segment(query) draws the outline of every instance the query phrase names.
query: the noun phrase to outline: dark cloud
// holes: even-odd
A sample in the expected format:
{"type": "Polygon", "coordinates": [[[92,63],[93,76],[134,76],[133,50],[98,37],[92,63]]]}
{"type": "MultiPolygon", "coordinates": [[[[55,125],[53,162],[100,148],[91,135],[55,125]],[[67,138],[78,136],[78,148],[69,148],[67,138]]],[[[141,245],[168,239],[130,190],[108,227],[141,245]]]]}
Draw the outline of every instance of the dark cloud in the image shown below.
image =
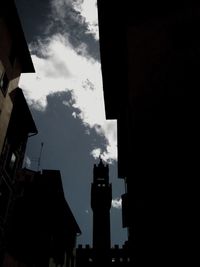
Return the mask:
{"type": "Polygon", "coordinates": [[[58,17],[59,13],[57,12],[53,12],[51,16],[52,23],[50,24],[49,31],[50,34],[53,34],[54,32],[63,34],[67,34],[68,37],[70,42],[76,51],[80,54],[84,53],[85,51],[79,48],[83,45],[85,45],[86,50],[88,53],[88,55],[92,56],[94,59],[99,61],[100,56],[99,55],[99,44],[98,40],[96,40],[93,34],[88,31],[88,23],[84,20],[86,19],[82,17],[80,12],[74,9],[73,5],[73,1],[63,1],[63,5],[62,7],[65,11],[62,17],[58,17]]]}
{"type": "MultiPolygon", "coordinates": [[[[61,171],[66,199],[68,202],[83,233],[79,240],[80,243],[87,243],[91,241],[92,227],[92,215],[90,207],[90,187],[93,177],[93,164],[96,162],[90,153],[94,148],[99,147],[102,151],[106,151],[106,142],[105,137],[98,135],[95,129],[87,128],[78,117],[74,118],[72,115],[73,112],[79,113],[79,110],[71,106],[67,106],[66,103],[73,102],[71,92],[63,92],[47,96],[47,105],[46,110],[42,112],[32,109],[32,113],[37,125],[39,133],[38,135],[29,139],[27,150],[27,154],[31,161],[32,161],[31,168],[37,169],[37,163],[36,159],[39,157],[41,141],[44,145],[41,160],[41,169],[58,169],[61,171]],[[90,135],[85,132],[89,129],[90,135]]],[[[112,181],[116,183],[116,165],[110,167],[110,176],[112,181]]],[[[120,193],[116,187],[114,194],[119,196],[120,193]]],[[[121,221],[121,214],[118,213],[118,221],[121,221]]]]}
{"type": "Polygon", "coordinates": [[[64,12],[61,16],[52,6],[50,0],[42,0],[44,1],[37,0],[33,1],[21,0],[17,0],[16,3],[20,16],[24,30],[26,38],[29,43],[33,42],[37,42],[38,39],[42,40],[47,39],[54,34],[60,34],[64,36],[67,36],[69,41],[74,48],[78,54],[81,54],[85,56],[90,56],[96,60],[100,61],[99,47],[99,42],[95,38],[94,34],[88,31],[88,24],[85,20],[81,15],[79,11],[75,10],[73,6],[73,1],[63,1],[63,5],[62,9],[64,12]]]}
{"type": "Polygon", "coordinates": [[[28,43],[37,40],[38,37],[44,36],[45,32],[45,29],[48,25],[48,17],[51,11],[51,6],[50,8],[49,0],[41,0],[43,1],[37,0],[33,1],[21,0],[15,0],[17,9],[19,14],[23,29],[28,43]]]}
{"type": "Polygon", "coordinates": [[[82,86],[85,90],[90,89],[88,90],[94,91],[95,87],[93,83],[88,79],[87,79],[83,82],[82,86]]]}

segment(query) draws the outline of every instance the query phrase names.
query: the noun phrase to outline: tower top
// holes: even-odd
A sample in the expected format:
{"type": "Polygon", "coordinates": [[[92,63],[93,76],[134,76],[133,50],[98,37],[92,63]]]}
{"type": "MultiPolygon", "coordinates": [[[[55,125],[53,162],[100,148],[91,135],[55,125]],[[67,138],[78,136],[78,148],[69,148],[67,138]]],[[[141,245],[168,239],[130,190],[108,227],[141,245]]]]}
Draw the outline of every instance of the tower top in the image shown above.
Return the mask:
{"type": "Polygon", "coordinates": [[[99,156],[99,161],[98,165],[94,164],[97,168],[98,167],[104,168],[102,167],[106,168],[104,167],[108,168],[108,164],[106,162],[104,165],[103,160],[100,154],[99,156]]]}
{"type": "Polygon", "coordinates": [[[97,164],[94,164],[93,173],[94,180],[96,180],[98,178],[104,178],[108,183],[109,177],[109,169],[108,164],[104,164],[102,159],[100,155],[99,160],[98,166],[97,164]]]}

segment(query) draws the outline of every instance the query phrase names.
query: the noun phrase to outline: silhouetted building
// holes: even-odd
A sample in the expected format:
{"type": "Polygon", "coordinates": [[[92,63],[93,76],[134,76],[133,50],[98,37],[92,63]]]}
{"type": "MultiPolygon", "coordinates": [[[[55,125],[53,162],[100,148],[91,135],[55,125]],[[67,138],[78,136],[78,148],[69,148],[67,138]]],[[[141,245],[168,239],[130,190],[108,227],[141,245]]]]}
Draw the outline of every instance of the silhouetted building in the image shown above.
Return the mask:
{"type": "Polygon", "coordinates": [[[9,262],[12,262],[13,266],[20,266],[33,267],[56,266],[60,265],[66,267],[75,267],[75,256],[76,238],[81,232],[71,211],[65,199],[62,184],[60,172],[56,170],[44,170],[41,172],[37,172],[26,169],[22,169],[18,176],[18,189],[17,191],[18,197],[15,202],[14,211],[9,225],[6,243],[6,255],[3,266],[5,267],[9,266],[9,262]]]}
{"type": "MultiPolygon", "coordinates": [[[[126,244],[121,247],[117,245],[109,249],[109,262],[108,260],[106,264],[104,261],[104,266],[113,267],[127,267],[132,266],[130,260],[129,251],[126,244]]],[[[91,267],[102,266],[102,262],[97,262],[96,259],[96,255],[94,249],[88,245],[85,246],[79,245],[77,249],[76,250],[76,267],[84,267],[82,266],[91,267]]]]}
{"type": "Polygon", "coordinates": [[[25,151],[27,139],[30,134],[36,134],[37,130],[34,122],[21,89],[18,88],[18,82],[21,73],[28,72],[34,72],[34,69],[23,32],[15,6],[14,1],[10,0],[1,1],[0,16],[0,97],[0,265],[2,259],[4,247],[4,239],[7,221],[10,214],[15,196],[14,188],[17,170],[21,168],[25,151]]]}
{"type": "Polygon", "coordinates": [[[90,266],[91,267],[110,266],[114,266],[125,267],[129,266],[130,262],[129,251],[126,243],[121,249],[117,244],[114,248],[111,248],[110,221],[110,212],[112,197],[112,187],[109,181],[109,169],[108,164],[103,163],[102,158],[97,166],[95,163],[93,170],[93,182],[91,188],[91,205],[93,212],[93,248],[88,245],[85,246],[79,245],[76,251],[76,263],[77,263],[76,267],[90,266]]]}
{"type": "Polygon", "coordinates": [[[130,258],[129,251],[127,245],[127,243],[126,243],[121,247],[120,247],[117,245],[116,245],[110,249],[110,254],[111,262],[110,266],[113,267],[127,267],[132,266],[131,261],[130,263],[130,258]]]}
{"type": "Polygon", "coordinates": [[[101,264],[108,264],[109,258],[109,252],[111,243],[110,232],[110,212],[112,197],[112,188],[109,182],[109,170],[108,165],[104,165],[101,158],[98,165],[94,165],[93,174],[93,182],[91,188],[91,205],[93,212],[93,248],[96,254],[95,258],[97,262],[101,262],[101,264]]]}
{"type": "Polygon", "coordinates": [[[95,267],[95,256],[93,248],[88,245],[84,246],[80,245],[79,244],[76,250],[76,267],[84,267],[82,266],[91,267],[95,267]]]}
{"type": "Polygon", "coordinates": [[[128,241],[131,259],[137,267],[151,265],[157,266],[175,264],[180,265],[180,260],[186,260],[182,253],[187,248],[184,232],[188,225],[184,223],[186,216],[190,217],[189,206],[189,191],[186,184],[184,186],[183,177],[195,176],[196,160],[192,151],[198,142],[196,133],[197,109],[199,105],[196,101],[196,89],[199,85],[200,36],[199,32],[200,20],[200,4],[189,1],[181,3],[169,1],[111,1],[98,0],[101,62],[106,113],[107,119],[117,119],[118,131],[118,176],[125,180],[127,190],[123,196],[123,221],[124,227],[128,227],[128,241]]]}

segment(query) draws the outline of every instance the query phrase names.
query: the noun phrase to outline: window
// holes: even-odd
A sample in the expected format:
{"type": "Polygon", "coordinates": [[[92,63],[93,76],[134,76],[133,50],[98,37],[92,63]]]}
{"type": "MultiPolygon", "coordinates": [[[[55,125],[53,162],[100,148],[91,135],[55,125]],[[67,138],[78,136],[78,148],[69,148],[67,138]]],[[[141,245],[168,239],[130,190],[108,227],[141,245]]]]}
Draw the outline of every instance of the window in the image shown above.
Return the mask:
{"type": "Polygon", "coordinates": [[[0,88],[4,96],[6,95],[7,90],[9,82],[8,76],[7,75],[5,71],[1,74],[0,81],[0,88]]]}
{"type": "Polygon", "coordinates": [[[100,187],[106,187],[105,183],[98,183],[97,186],[100,187]]]}
{"type": "Polygon", "coordinates": [[[15,171],[16,163],[17,158],[15,153],[12,152],[10,153],[9,154],[6,161],[6,170],[8,174],[13,175],[14,171],[15,171]]]}
{"type": "Polygon", "coordinates": [[[13,152],[11,157],[10,164],[10,169],[13,169],[15,165],[16,160],[16,156],[13,152]]]}

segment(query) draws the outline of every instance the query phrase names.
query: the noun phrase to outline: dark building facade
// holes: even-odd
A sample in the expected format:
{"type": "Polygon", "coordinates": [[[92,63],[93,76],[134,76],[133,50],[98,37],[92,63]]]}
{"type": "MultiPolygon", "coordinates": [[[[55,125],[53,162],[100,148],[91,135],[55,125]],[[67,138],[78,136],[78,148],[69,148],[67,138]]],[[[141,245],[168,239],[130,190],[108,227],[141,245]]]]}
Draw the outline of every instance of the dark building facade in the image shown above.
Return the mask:
{"type": "Polygon", "coordinates": [[[21,73],[26,73],[35,71],[24,35],[16,8],[13,0],[3,0],[1,4],[0,15],[0,40],[1,38],[0,47],[0,154],[3,148],[9,122],[13,106],[13,102],[9,94],[18,87],[18,84],[21,73]]]}
{"type": "Polygon", "coordinates": [[[22,168],[27,141],[29,137],[37,134],[37,130],[22,90],[18,86],[21,73],[34,72],[34,68],[16,8],[14,0],[1,0],[0,17],[0,266],[7,267],[40,267],[49,266],[54,267],[60,265],[67,267],[75,267],[75,256],[76,236],[80,234],[80,230],[68,205],[64,197],[61,179],[60,172],[55,170],[44,170],[41,172],[37,172],[22,168]]]}
{"type": "Polygon", "coordinates": [[[5,243],[5,233],[9,216],[10,216],[15,198],[15,191],[16,175],[18,171],[22,166],[27,140],[30,135],[38,133],[36,127],[23,94],[22,90],[18,88],[18,84],[21,73],[30,72],[35,72],[27,45],[15,6],[14,1],[11,0],[1,1],[0,16],[0,97],[0,265],[2,260],[5,243]]]}
{"type": "Polygon", "coordinates": [[[27,141],[30,136],[37,134],[37,130],[29,109],[25,99],[22,90],[19,88],[17,88],[10,93],[10,97],[12,101],[13,106],[2,150],[0,157],[0,221],[1,243],[0,248],[1,252],[1,256],[4,254],[5,242],[7,227],[13,211],[13,207],[17,196],[16,193],[17,179],[17,175],[20,169],[22,168],[27,141]]]}
{"type": "Polygon", "coordinates": [[[76,238],[81,232],[71,211],[64,197],[60,172],[56,170],[44,170],[41,172],[37,172],[26,169],[23,169],[18,175],[18,182],[17,193],[18,197],[15,202],[11,219],[9,223],[8,232],[6,238],[6,257],[5,255],[3,266],[8,266],[9,262],[12,262],[12,267],[16,265],[30,267],[58,266],[73,267],[75,266],[75,254],[76,238]]]}
{"type": "MultiPolygon", "coordinates": [[[[117,245],[114,246],[109,249],[109,261],[106,262],[104,261],[105,266],[114,267],[126,267],[133,266],[130,261],[129,250],[128,251],[127,246],[126,244],[121,247],[117,245]]],[[[79,245],[76,250],[76,266],[79,267],[84,267],[82,266],[91,267],[102,266],[102,263],[98,262],[96,262],[96,255],[94,249],[88,245],[85,246],[79,245]]]]}
{"type": "Polygon", "coordinates": [[[144,266],[151,264],[155,266],[168,265],[172,263],[176,264],[186,260],[188,245],[184,234],[191,213],[190,208],[191,191],[188,184],[183,181],[182,177],[192,177],[196,168],[196,160],[192,151],[197,142],[196,127],[198,104],[196,100],[197,89],[199,82],[200,37],[199,33],[200,19],[200,4],[189,1],[184,1],[180,3],[173,1],[127,1],[123,2],[98,0],[98,6],[101,59],[105,105],[107,119],[117,119],[118,125],[118,175],[125,180],[127,190],[122,197],[123,203],[123,226],[128,228],[128,242],[130,250],[131,260],[136,266],[144,266]]]}

